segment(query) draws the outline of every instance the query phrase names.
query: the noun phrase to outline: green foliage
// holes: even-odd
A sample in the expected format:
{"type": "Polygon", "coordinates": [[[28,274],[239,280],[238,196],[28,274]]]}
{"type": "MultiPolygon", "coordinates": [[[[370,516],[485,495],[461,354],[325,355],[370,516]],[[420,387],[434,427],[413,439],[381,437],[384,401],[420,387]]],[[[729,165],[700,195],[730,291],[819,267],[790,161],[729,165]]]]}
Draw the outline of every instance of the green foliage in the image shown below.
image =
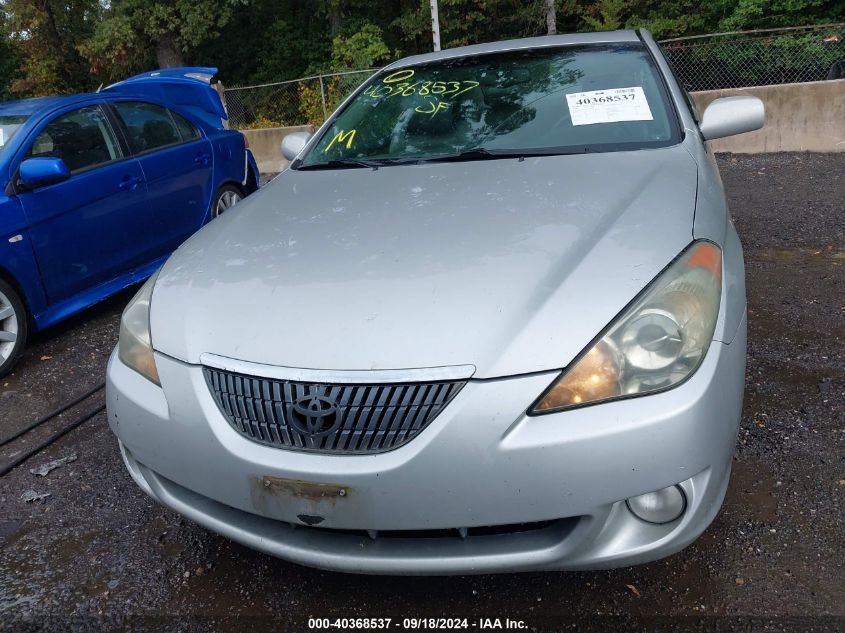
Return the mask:
{"type": "Polygon", "coordinates": [[[582,19],[589,30],[600,31],[607,31],[616,30],[620,28],[622,24],[622,17],[625,6],[624,0],[599,0],[596,4],[594,11],[582,13],[582,19]]]}
{"type": "Polygon", "coordinates": [[[328,107],[324,110],[322,102],[322,95],[319,84],[309,83],[304,82],[300,85],[299,92],[299,100],[302,113],[306,122],[317,127],[325,120],[328,107]]]}
{"type": "Polygon", "coordinates": [[[391,57],[391,52],[382,39],[382,30],[376,25],[366,22],[360,30],[350,36],[337,36],[333,39],[332,52],[332,66],[334,70],[356,70],[369,68],[388,61],[391,57]]]}
{"type": "Polygon", "coordinates": [[[275,120],[264,116],[259,116],[250,122],[239,126],[239,129],[259,129],[268,128],[283,127],[288,124],[282,119],[275,120]]]}
{"type": "Polygon", "coordinates": [[[11,38],[6,21],[5,15],[0,11],[0,100],[4,100],[13,98],[11,90],[12,83],[18,79],[18,70],[21,63],[20,55],[16,44],[11,38]]]}
{"type": "Polygon", "coordinates": [[[93,35],[82,45],[81,50],[91,62],[92,71],[104,77],[107,82],[112,82],[128,75],[133,75],[153,67],[155,63],[155,56],[150,44],[134,27],[130,16],[122,15],[112,15],[99,23],[93,35]]]}
{"type": "Polygon", "coordinates": [[[738,0],[733,10],[720,24],[721,30],[741,30],[761,28],[769,28],[818,23],[833,22],[845,19],[845,3],[825,0],[738,0]]]}
{"type": "Polygon", "coordinates": [[[398,34],[402,41],[412,43],[412,48],[416,50],[416,44],[423,40],[431,41],[431,27],[430,12],[428,4],[425,0],[421,0],[412,4],[391,22],[390,28],[398,34]]]}
{"type": "Polygon", "coordinates": [[[230,20],[236,7],[243,6],[246,0],[112,0],[84,48],[94,67],[105,71],[111,78],[136,72],[144,67],[148,68],[153,60],[160,66],[175,66],[184,64],[183,54],[209,40],[217,37],[230,20]]]}
{"type": "Polygon", "coordinates": [[[714,45],[703,45],[691,47],[680,52],[668,51],[670,58],[674,57],[676,64],[683,68],[695,69],[695,73],[686,73],[688,89],[699,90],[717,87],[734,87],[775,84],[805,80],[812,77],[823,79],[833,63],[842,59],[842,50],[825,43],[817,32],[801,36],[783,36],[761,37],[751,40],[743,39],[740,45],[732,45],[733,38],[722,38],[714,45]]]}
{"type": "Polygon", "coordinates": [[[317,127],[326,119],[326,114],[334,111],[346,97],[358,87],[368,75],[356,73],[357,74],[333,76],[324,78],[322,84],[322,93],[319,79],[301,83],[299,90],[299,100],[304,121],[317,127]],[[325,109],[322,103],[325,96],[325,109]]]}
{"type": "MultiPolygon", "coordinates": [[[[432,48],[429,0],[0,0],[0,97],[80,91],[161,65],[188,64],[217,66],[226,85],[275,82],[334,70],[369,67],[384,64],[399,56],[427,52],[432,48]]],[[[844,0],[585,0],[556,0],[557,32],[646,27],[659,39],[729,30],[750,29],[845,21],[844,0]]],[[[545,34],[545,0],[439,0],[442,47],[448,48],[466,44],[545,34]]],[[[294,115],[284,113],[284,120],[322,117],[322,97],[309,86],[303,96],[306,104],[294,115]]],[[[349,91],[345,82],[331,83],[323,84],[328,108],[349,91]]]]}
{"type": "MultiPolygon", "coordinates": [[[[476,43],[545,34],[545,9],[543,0],[439,0],[439,15],[441,26],[441,40],[443,48],[448,48],[476,43]]],[[[428,2],[423,0],[425,6],[426,28],[430,41],[428,2]]]]}
{"type": "Polygon", "coordinates": [[[657,0],[635,0],[628,5],[625,24],[625,28],[646,28],[657,38],[672,38],[687,35],[711,33],[720,30],[720,22],[730,13],[738,0],[711,0],[704,2],[697,0],[678,0],[670,3],[657,0]]]}
{"type": "Polygon", "coordinates": [[[11,82],[10,91],[22,96],[72,92],[76,90],[92,88],[97,78],[92,77],[87,61],[79,52],[80,46],[91,34],[101,7],[98,0],[7,0],[1,5],[5,15],[5,26],[9,34],[5,42],[17,51],[19,62],[17,77],[11,82]]]}

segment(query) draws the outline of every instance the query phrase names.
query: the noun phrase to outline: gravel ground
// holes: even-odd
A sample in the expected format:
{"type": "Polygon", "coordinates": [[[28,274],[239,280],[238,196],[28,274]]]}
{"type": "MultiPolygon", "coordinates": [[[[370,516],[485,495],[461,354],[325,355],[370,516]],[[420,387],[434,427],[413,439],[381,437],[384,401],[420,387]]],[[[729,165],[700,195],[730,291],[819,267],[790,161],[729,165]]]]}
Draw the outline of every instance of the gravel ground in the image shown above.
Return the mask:
{"type": "MultiPolygon", "coordinates": [[[[303,568],[251,551],[198,527],[150,501],[127,476],[103,414],[96,417],[0,480],[0,630],[177,630],[182,631],[307,630],[307,617],[390,617],[451,616],[516,619],[535,629],[611,630],[630,626],[666,630],[845,630],[845,351],[845,153],[836,155],[790,154],[720,157],[720,165],[746,255],[749,308],[749,351],[745,406],[728,497],[715,522],[696,543],[668,559],[643,566],[603,572],[430,578],[349,576],[303,568]],[[79,458],[40,478],[30,473],[30,468],[75,453],[79,458]],[[41,501],[24,502],[20,495],[29,490],[51,494],[41,501]]],[[[119,314],[131,293],[125,293],[36,338],[15,374],[0,382],[0,438],[103,379],[105,361],[117,338],[119,314]]]]}

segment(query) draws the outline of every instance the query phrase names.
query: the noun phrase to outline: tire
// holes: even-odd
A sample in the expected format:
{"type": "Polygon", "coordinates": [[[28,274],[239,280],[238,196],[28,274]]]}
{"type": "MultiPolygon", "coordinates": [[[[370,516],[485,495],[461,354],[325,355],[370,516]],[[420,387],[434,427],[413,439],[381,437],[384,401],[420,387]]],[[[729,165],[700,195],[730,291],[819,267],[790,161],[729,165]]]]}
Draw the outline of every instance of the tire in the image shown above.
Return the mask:
{"type": "Polygon", "coordinates": [[[26,343],[28,328],[28,317],[24,303],[13,287],[0,277],[0,378],[6,375],[12,371],[20,358],[26,343]]]}
{"type": "Polygon", "coordinates": [[[222,186],[216,194],[211,207],[211,219],[214,219],[232,207],[239,202],[245,197],[241,189],[234,185],[228,184],[222,186]]]}

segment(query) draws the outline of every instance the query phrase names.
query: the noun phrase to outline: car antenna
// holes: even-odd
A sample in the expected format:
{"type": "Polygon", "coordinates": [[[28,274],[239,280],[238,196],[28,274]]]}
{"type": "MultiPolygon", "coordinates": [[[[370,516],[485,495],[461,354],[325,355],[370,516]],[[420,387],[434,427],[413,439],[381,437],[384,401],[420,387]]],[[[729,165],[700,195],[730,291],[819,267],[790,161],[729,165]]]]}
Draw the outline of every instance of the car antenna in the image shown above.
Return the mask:
{"type": "Polygon", "coordinates": [[[99,93],[103,87],[104,84],[102,82],[98,87],[96,91],[96,93],[99,93]]]}

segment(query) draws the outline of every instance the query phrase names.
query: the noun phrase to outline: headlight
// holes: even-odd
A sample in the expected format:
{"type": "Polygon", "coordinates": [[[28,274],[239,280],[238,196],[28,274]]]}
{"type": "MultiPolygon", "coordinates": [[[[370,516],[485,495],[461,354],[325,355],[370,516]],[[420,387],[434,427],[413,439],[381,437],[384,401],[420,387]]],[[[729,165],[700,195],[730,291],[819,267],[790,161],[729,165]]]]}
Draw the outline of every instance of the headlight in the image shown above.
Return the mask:
{"type": "Polygon", "coordinates": [[[149,322],[150,304],[153,288],[159,272],[155,272],[143,285],[124,310],[121,319],[118,347],[118,357],[123,363],[154,383],[160,385],[159,378],[152,349],[149,322]]]}
{"type": "Polygon", "coordinates": [[[587,349],[561,375],[539,399],[529,413],[547,413],[563,409],[664,390],[678,384],[694,372],[702,361],[712,339],[718,314],[721,291],[721,250],[711,242],[700,241],[694,243],[672,264],[625,310],[611,324],[604,335],[587,349]]]}

